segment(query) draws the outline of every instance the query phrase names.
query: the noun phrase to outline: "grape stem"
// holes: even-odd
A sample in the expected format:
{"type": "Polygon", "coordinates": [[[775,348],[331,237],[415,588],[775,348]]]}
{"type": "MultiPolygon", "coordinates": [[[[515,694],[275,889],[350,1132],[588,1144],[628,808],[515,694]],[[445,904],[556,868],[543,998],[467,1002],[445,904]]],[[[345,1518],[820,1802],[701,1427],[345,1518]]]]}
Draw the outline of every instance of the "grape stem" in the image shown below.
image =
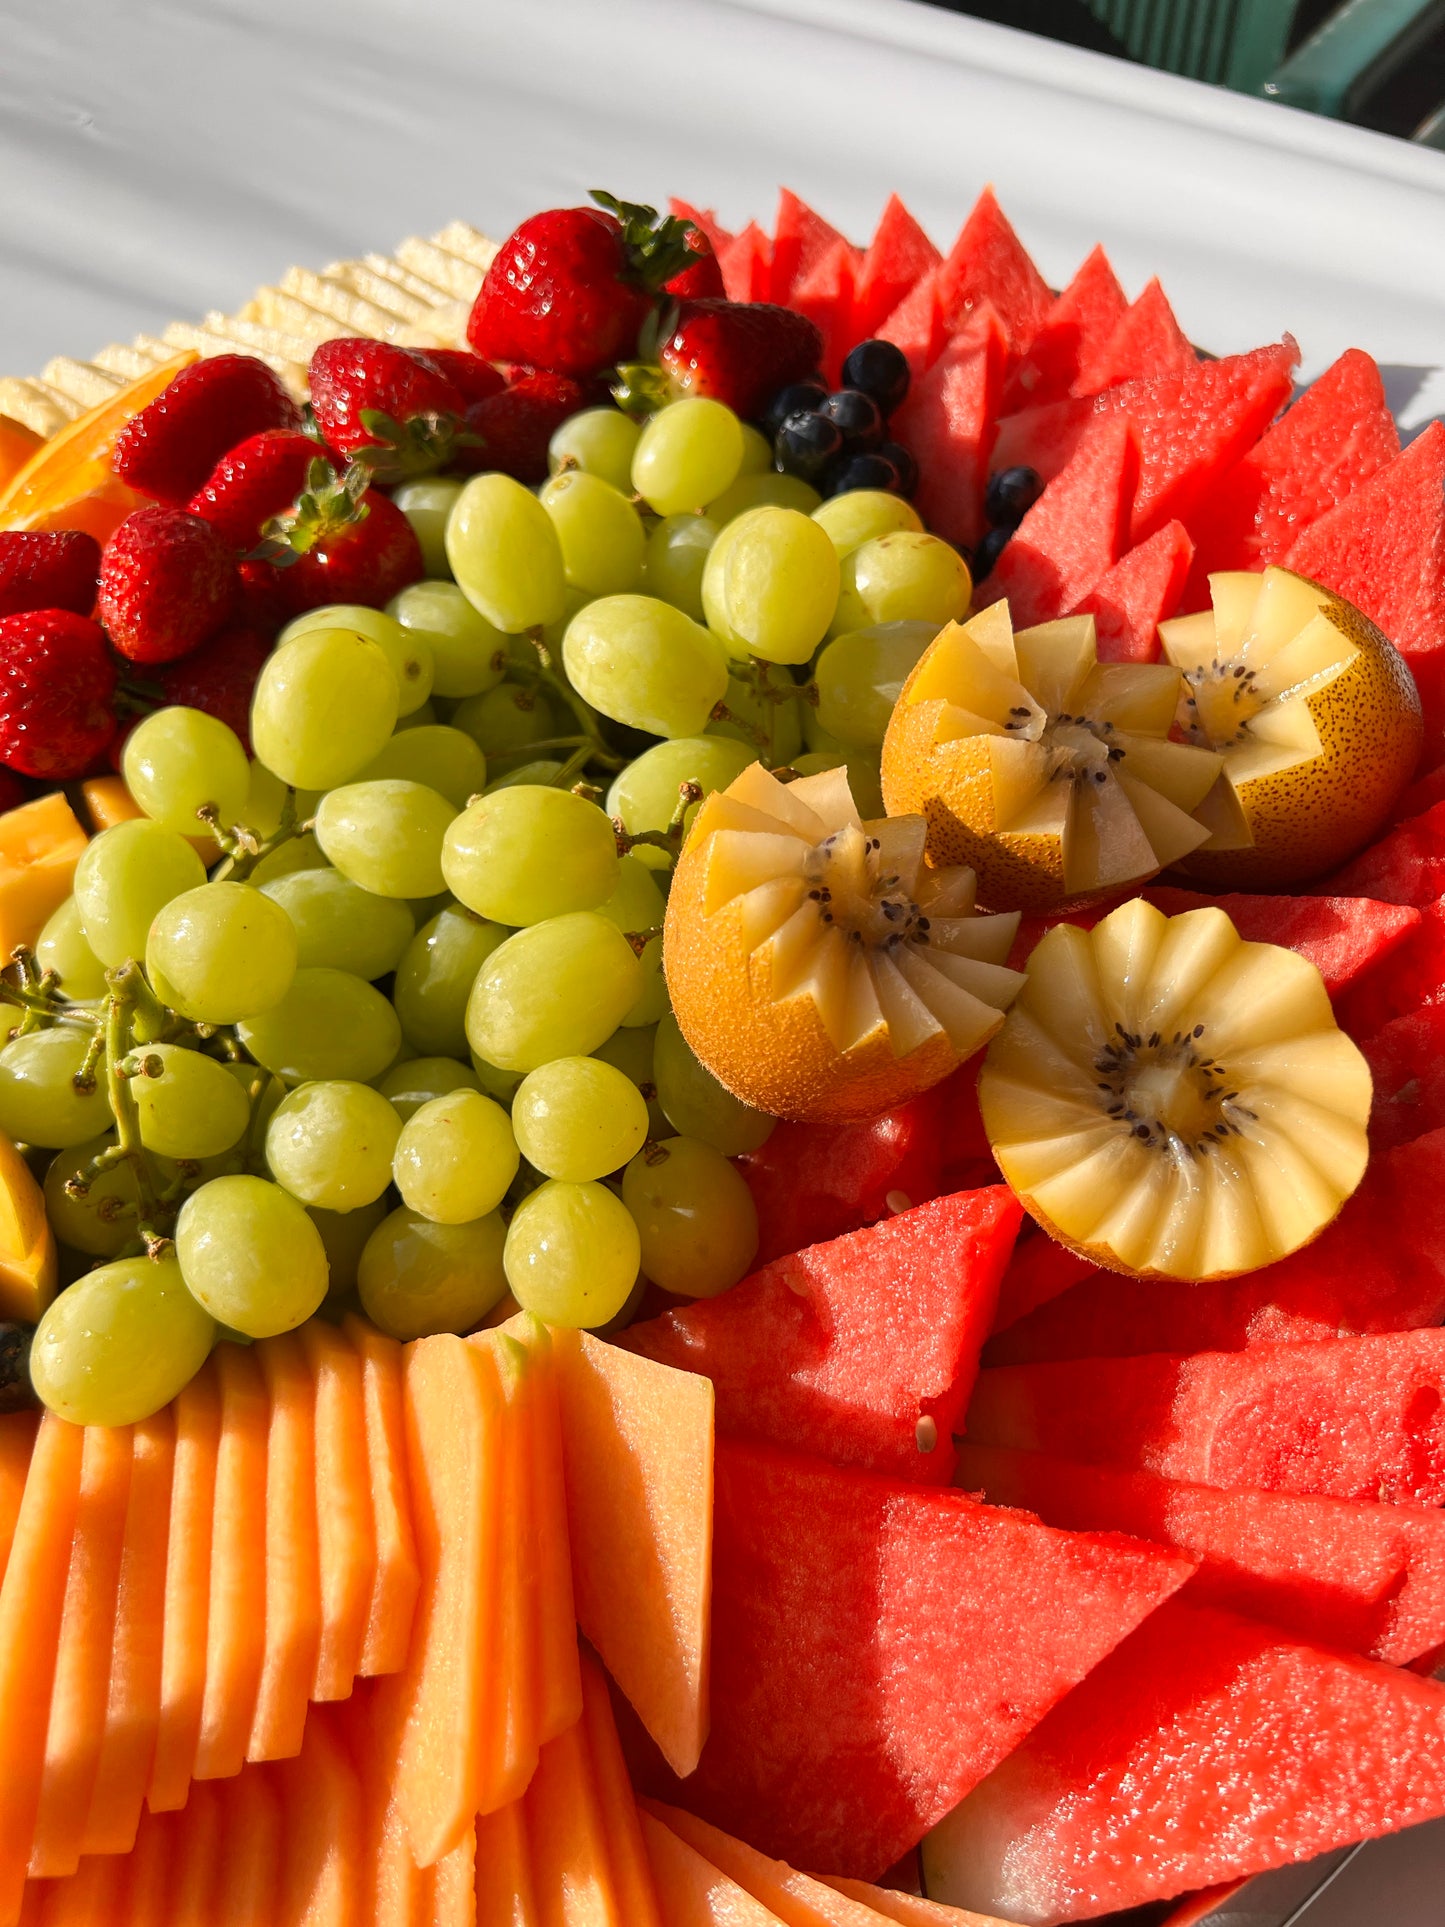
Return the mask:
{"type": "Polygon", "coordinates": [[[234,825],[228,830],[222,826],[215,805],[205,805],[196,812],[226,854],[225,860],[214,872],[211,881],[241,881],[247,879],[261,860],[292,839],[307,832],[312,824],[298,820],[295,788],[288,786],[276,829],[265,839],[243,824],[234,825]]]}
{"type": "Polygon", "coordinates": [[[593,751],[589,743],[585,741],[571,752],[572,753],[548,783],[551,787],[567,788],[583,771],[588,761],[592,759],[593,751]]]}
{"type": "Polygon", "coordinates": [[[33,952],[22,944],[12,951],[12,965],[19,982],[0,976],[0,1001],[24,1012],[21,1023],[8,1033],[14,1038],[58,1023],[80,1028],[92,1028],[96,1020],[93,1012],[69,1006],[61,995],[61,980],[53,970],[39,971],[33,952]]]}
{"type": "Polygon", "coordinates": [[[624,936],[636,956],[641,957],[650,943],[664,935],[664,926],[658,925],[643,930],[624,932],[624,936]]]}
{"type": "Polygon", "coordinates": [[[771,748],[768,735],[746,719],[732,711],[725,702],[719,701],[710,712],[710,720],[730,723],[739,729],[748,741],[767,753],[771,748]]]}
{"type": "Polygon", "coordinates": [[[143,1013],[142,1023],[147,1029],[155,1011],[166,1014],[133,960],[106,974],[110,990],[107,1000],[104,1040],[107,1085],[117,1129],[117,1144],[95,1160],[96,1170],[128,1159],[134,1167],[139,1205],[138,1230],[148,1256],[158,1258],[170,1247],[170,1239],[160,1230],[162,1211],[155,1174],[141,1139],[138,1107],[125,1066],[137,1037],[137,1013],[143,1013]]]}
{"type": "Polygon", "coordinates": [[[661,831],[650,830],[634,833],[627,832],[622,817],[614,816],[612,820],[619,856],[627,855],[638,844],[662,849],[675,861],[680,851],[685,832],[687,811],[704,796],[702,785],[692,779],[687,779],[679,785],[679,796],[666,829],[661,831]]]}
{"type": "Polygon", "coordinates": [[[535,671],[524,663],[511,664],[510,675],[529,686],[543,688],[555,699],[564,703],[576,719],[582,733],[592,744],[592,759],[613,770],[623,769],[628,759],[609,749],[602,732],[598,715],[577,693],[557,670],[553,653],[545,641],[541,627],[534,627],[525,632],[537,653],[538,665],[535,671]]]}

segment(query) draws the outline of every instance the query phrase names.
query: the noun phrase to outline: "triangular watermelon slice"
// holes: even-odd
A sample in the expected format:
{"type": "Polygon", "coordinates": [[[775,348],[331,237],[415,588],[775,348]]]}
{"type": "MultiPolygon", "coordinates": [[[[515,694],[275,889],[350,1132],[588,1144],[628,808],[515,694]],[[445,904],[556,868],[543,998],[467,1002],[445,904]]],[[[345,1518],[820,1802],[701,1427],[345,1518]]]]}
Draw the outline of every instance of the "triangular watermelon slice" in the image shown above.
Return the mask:
{"type": "Polygon", "coordinates": [[[981,1506],[958,1491],[904,1485],[759,1446],[722,1441],[717,1456],[712,1663],[712,1731],[697,1773],[683,1782],[661,1777],[657,1792],[788,1863],[872,1880],[889,1867],[997,1763],[1061,1695],[1193,1572],[1191,1561],[1114,1535],[1065,1535],[1022,1515],[981,1506]]]}
{"type": "Polygon", "coordinates": [[[944,322],[939,292],[939,269],[931,269],[921,276],[912,289],[884,320],[874,325],[873,335],[893,342],[906,356],[915,383],[941,354],[949,338],[944,322]]]}
{"type": "Polygon", "coordinates": [[[824,338],[820,367],[829,383],[838,381],[842,360],[857,337],[853,325],[854,285],[859,259],[858,251],[841,239],[826,250],[795,282],[788,305],[812,320],[824,338]]]}
{"type": "Polygon", "coordinates": [[[1371,970],[1339,1005],[1336,1011],[1342,1026],[1358,1040],[1367,1039],[1396,1016],[1445,1000],[1445,899],[1420,907],[1400,943],[1394,948],[1378,970],[1371,970]]]}
{"type": "Polygon", "coordinates": [[[1424,813],[1438,802],[1445,801],[1445,766],[1437,766],[1416,778],[1399,797],[1387,821],[1387,827],[1401,823],[1424,813]]]}
{"type": "Polygon", "coordinates": [[[1445,1005],[1438,1004],[1414,1010],[1387,1023],[1361,1045],[1370,1068],[1374,1087],[1370,1124],[1371,1148],[1377,1155],[1445,1125],[1445,1005]]]}
{"type": "Polygon", "coordinates": [[[1440,802],[1417,817],[1401,823],[1316,887],[1325,894],[1376,898],[1390,903],[1423,906],[1445,895],[1445,802],[1440,802]]]}
{"type": "Polygon", "coordinates": [[[1195,365],[1196,355],[1179,325],[1158,278],[1153,278],[1120,318],[1108,339],[1090,354],[1081,358],[1071,392],[1080,396],[1093,396],[1120,383],[1183,371],[1195,365]]]}
{"type": "Polygon", "coordinates": [[[1182,523],[1172,520],[1144,542],[1126,551],[1070,613],[1094,615],[1098,660],[1153,662],[1159,655],[1158,625],[1178,609],[1193,554],[1193,543],[1182,523]]]}
{"type": "Polygon", "coordinates": [[[669,212],[676,218],[692,222],[706,237],[716,255],[720,256],[736,237],[722,226],[712,209],[700,209],[677,197],[669,197],[669,212]]]}
{"type": "Polygon", "coordinates": [[[1002,405],[1007,413],[1068,397],[1083,362],[1101,350],[1129,305],[1102,245],[1095,247],[1065,289],[1055,298],[1030,344],[1011,370],[1002,405]]]}
{"type": "Polygon", "coordinates": [[[946,1484],[953,1470],[953,1434],[960,1424],[1022,1211],[1006,1186],[936,1199],[892,1219],[779,1260],[715,1299],[696,1301],[627,1330],[617,1342],[661,1363],[704,1375],[714,1382],[718,1433],[755,1439],[906,1480],[946,1484]]]}
{"type": "Polygon", "coordinates": [[[1002,1913],[1014,1921],[1045,1924],[1091,1918],[1318,1854],[1445,1814],[1445,1688],[1395,1668],[1311,1646],[1251,1620],[1179,1599],[1171,1601],[1101,1665],[950,1818],[923,1849],[929,1892],[959,1905],[1002,1913]]]}
{"type": "Polygon", "coordinates": [[[835,228],[790,190],[785,187],[780,192],[773,239],[769,301],[783,305],[792,305],[795,290],[821,259],[846,238],[835,228]]]}
{"type": "Polygon", "coordinates": [[[967,327],[953,336],[936,360],[916,382],[894,421],[894,431],[916,457],[921,475],[914,502],[930,530],[956,545],[973,549],[983,533],[983,504],[1006,354],[1005,335],[995,312],[988,306],[978,309],[967,327]]]}
{"type": "MultiPolygon", "coordinates": [[[[1049,1237],[1030,1220],[1016,1243],[1001,1284],[994,1322],[994,1333],[1005,1331],[1033,1310],[1068,1291],[1086,1279],[1096,1277],[1099,1268],[1049,1237]]],[[[990,1358],[989,1363],[1006,1362],[990,1358]]]]}
{"type": "Polygon", "coordinates": [[[855,299],[854,341],[871,337],[876,328],[890,316],[919,280],[942,263],[939,251],[896,193],[891,194],[858,271],[855,299]]]}
{"type": "Polygon", "coordinates": [[[993,1368],[980,1374],[967,1417],[970,1440],[1150,1472],[1158,1476],[1211,1485],[1427,1505],[1445,1504],[1445,1331],[1424,1329],[1252,1347],[1243,1351],[1082,1359],[993,1368]]]}
{"type": "Polygon", "coordinates": [[[1202,1562],[1188,1589],[1189,1599],[1253,1615],[1317,1643],[1337,1645],[1400,1665],[1431,1652],[1445,1640],[1445,1514],[1435,1509],[1246,1490],[1225,1490],[1008,1448],[964,1446],[955,1482],[995,1503],[1032,1511],[1051,1524],[1070,1530],[1114,1530],[1175,1547],[1202,1562]]]}
{"type": "Polygon", "coordinates": [[[991,185],[983,188],[952,249],[940,267],[939,293],[948,332],[956,332],[980,304],[987,302],[994,308],[1003,326],[1011,354],[1021,354],[1033,340],[1054,300],[1048,287],[999,206],[991,185]]]}
{"type": "Polygon", "coordinates": [[[1047,487],[1023,518],[981,590],[977,601],[983,606],[1007,597],[1015,630],[1057,618],[1077,607],[1127,548],[1131,509],[1139,477],[1139,442],[1132,422],[1125,416],[1097,420],[1081,440],[1070,463],[1047,487]]]}
{"type": "Polygon", "coordinates": [[[771,282],[771,243],[765,231],[755,222],[751,222],[717,253],[727,298],[736,302],[769,301],[771,282]]]}

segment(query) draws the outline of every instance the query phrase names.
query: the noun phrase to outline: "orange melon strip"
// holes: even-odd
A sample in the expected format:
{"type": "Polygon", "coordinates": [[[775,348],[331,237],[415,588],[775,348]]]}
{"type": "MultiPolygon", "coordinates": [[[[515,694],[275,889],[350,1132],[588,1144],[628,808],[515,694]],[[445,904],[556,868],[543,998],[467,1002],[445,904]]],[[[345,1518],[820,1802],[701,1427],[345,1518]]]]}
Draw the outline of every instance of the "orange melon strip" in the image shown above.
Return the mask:
{"type": "Polygon", "coordinates": [[[264,1656],[266,1597],[266,1471],[269,1404],[261,1366],[249,1347],[226,1342],[215,1349],[222,1400],[211,1552],[210,1606],[206,1644],[205,1683],[194,1771],[197,1780],[229,1777],[240,1771],[252,1727],[264,1656]]]}
{"type": "Polygon", "coordinates": [[[477,1835],[475,1823],[457,1847],[425,1873],[428,1883],[418,1927],[476,1927],[477,1914],[476,1879],[477,1835]]]}
{"type": "Polygon", "coordinates": [[[133,1847],[153,1758],[160,1707],[167,1550],[175,1452],[175,1424],[171,1409],[133,1426],[131,1478],[124,1525],[115,1626],[103,1731],[82,1842],[84,1855],[125,1854],[133,1847]]]}
{"type": "Polygon", "coordinates": [[[174,1402],[176,1439],[167,1548],[162,1636],[161,1691],[154,1756],[147,1799],[152,1812],[172,1812],[185,1804],[199,1736],[205,1680],[211,1577],[211,1561],[221,1404],[216,1353],[174,1402]]]}
{"type": "Polygon", "coordinates": [[[656,1887],[669,1927],[781,1927],[775,1915],[644,1809],[641,1814],[641,1824],[656,1887]]]}
{"type": "Polygon", "coordinates": [[[686,1812],[648,1800],[644,1808],[715,1867],[734,1880],[789,1927],[875,1927],[878,1917],[875,1910],[759,1851],[686,1812]]]}
{"type": "Polygon", "coordinates": [[[376,1556],[376,1571],[359,1671],[366,1676],[393,1673],[406,1663],[420,1582],[407,1479],[402,1346],[353,1313],[343,1321],[343,1332],[361,1359],[376,1556]]]}
{"type": "Polygon", "coordinates": [[[18,1518],[36,1433],[36,1420],[30,1412],[0,1416],[0,1579],[3,1579],[18,1518]]]}
{"type": "Polygon", "coordinates": [[[538,1597],[537,1620],[539,1696],[539,1741],[545,1743],[577,1722],[583,1706],[567,1515],[557,1353],[547,1326],[526,1314],[515,1325],[538,1363],[537,1406],[532,1452],[532,1508],[536,1524],[538,1560],[538,1597]]]}
{"type": "Polygon", "coordinates": [[[495,1628],[492,1661],[498,1683],[495,1722],[478,1792],[478,1810],[490,1812],[521,1798],[536,1769],[539,1759],[537,1648],[538,1555],[532,1470],[535,1436],[537,1366],[532,1355],[509,1334],[486,1333],[468,1342],[492,1349],[503,1393],[499,1513],[501,1522],[495,1628]]]}
{"type": "Polygon", "coordinates": [[[310,1697],[322,1701],[347,1698],[361,1664],[376,1578],[377,1556],[362,1365],[355,1348],[334,1327],[314,1318],[299,1331],[314,1385],[316,1494],[321,1598],[321,1639],[310,1697]]]}
{"type": "Polygon", "coordinates": [[[36,1883],[39,1902],[36,1919],[45,1927],[101,1927],[114,1921],[121,1902],[126,1871],[123,1859],[109,1856],[84,1857],[71,1877],[36,1883]]]}
{"type": "Polygon", "coordinates": [[[11,1927],[20,1913],[37,1810],[55,1664],[80,1494],[84,1431],[46,1415],[39,1428],[0,1595],[0,1924],[11,1927]]]}
{"type": "Polygon", "coordinates": [[[292,1757],[299,1751],[320,1649],[321,1615],[315,1448],[315,1401],[312,1377],[300,1339],[291,1332],[255,1346],[269,1399],[265,1503],[265,1587],[264,1652],[256,1710],[245,1755],[252,1761],[292,1757]]]}
{"type": "Polygon", "coordinates": [[[878,1915],[903,1927],[1008,1927],[1008,1923],[967,1910],[948,1906],[912,1895],[880,1888],[864,1882],[840,1877],[824,1876],[824,1884],[872,1909],[878,1915]]]}
{"type": "Polygon", "coordinates": [[[580,1722],[545,1747],[524,1801],[540,1915],[547,1927],[631,1927],[614,1882],[600,1803],[594,1786],[585,1734],[580,1722]]]}
{"type": "Polygon", "coordinates": [[[282,1845],[282,1815],[280,1798],[271,1774],[246,1768],[229,1784],[217,1789],[223,1800],[223,1831],[219,1890],[214,1898],[210,1927],[277,1927],[277,1888],[282,1845]]]}
{"type": "Polygon", "coordinates": [[[286,1927],[358,1927],[368,1887],[358,1860],[357,1844],[364,1836],[363,1801],[359,1777],[330,1719],[312,1716],[299,1757],[274,1767],[284,1816],[280,1892],[275,1918],[286,1927]]]}
{"type": "Polygon", "coordinates": [[[118,1912],[115,1927],[169,1927],[170,1871],[175,1856],[177,1830],[181,1824],[180,1816],[169,1813],[158,1815],[146,1813],[140,1822],[135,1846],[125,1860],[127,1871],[123,1904],[118,1912]]]}
{"type": "Polygon", "coordinates": [[[176,1820],[173,1841],[169,1902],[165,1917],[169,1927],[213,1927],[215,1902],[218,1897],[225,1803],[222,1789],[200,1781],[192,1786],[185,1810],[176,1820]]]}
{"type": "Polygon", "coordinates": [[[643,1839],[638,1808],[613,1716],[607,1683],[601,1667],[589,1652],[581,1658],[580,1680],[583,1705],[582,1724],[620,1911],[631,1927],[663,1927],[657,1896],[643,1839]]]}
{"type": "Polygon", "coordinates": [[[532,1876],[531,1856],[523,1803],[519,1802],[476,1821],[476,1927],[543,1927],[532,1876]]]}

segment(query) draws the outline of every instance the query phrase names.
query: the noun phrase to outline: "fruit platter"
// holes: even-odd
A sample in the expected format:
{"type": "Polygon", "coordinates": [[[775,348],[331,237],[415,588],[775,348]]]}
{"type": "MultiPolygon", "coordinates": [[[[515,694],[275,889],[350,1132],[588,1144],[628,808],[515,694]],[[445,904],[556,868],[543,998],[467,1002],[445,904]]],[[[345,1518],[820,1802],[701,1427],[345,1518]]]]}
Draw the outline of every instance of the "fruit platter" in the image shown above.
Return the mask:
{"type": "Polygon", "coordinates": [[[1129,298],[1101,246],[1051,288],[987,188],[945,252],[895,195],[862,246],[785,190],[770,228],[614,199],[537,212],[498,245],[465,224],[265,287],[248,303],[0,386],[0,1926],[1021,1927],[1200,1921],[1242,1883],[1445,1814],[1445,424],[1402,444],[1373,358],[1353,347],[1303,390],[1292,336],[1222,357],[1187,339],[1157,279],[1129,298]]]}

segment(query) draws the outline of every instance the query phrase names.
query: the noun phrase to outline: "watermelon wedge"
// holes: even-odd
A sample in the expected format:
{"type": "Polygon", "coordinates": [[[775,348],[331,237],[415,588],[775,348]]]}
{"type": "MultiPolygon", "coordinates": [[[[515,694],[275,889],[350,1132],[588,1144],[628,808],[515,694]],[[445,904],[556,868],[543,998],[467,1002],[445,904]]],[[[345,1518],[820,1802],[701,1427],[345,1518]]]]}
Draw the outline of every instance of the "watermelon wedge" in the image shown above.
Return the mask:
{"type": "Polygon", "coordinates": [[[670,212],[674,217],[692,222],[706,237],[716,255],[720,256],[736,237],[730,232],[721,226],[713,209],[700,209],[677,197],[671,197],[668,204],[670,212]]]}
{"type": "Polygon", "coordinates": [[[789,189],[782,188],[780,195],[772,243],[770,289],[767,299],[782,305],[793,305],[794,292],[821,260],[841,243],[848,246],[844,236],[789,189]]]}
{"type": "Polygon", "coordinates": [[[855,340],[867,339],[923,277],[942,263],[939,251],[896,193],[890,196],[858,269],[853,322],[855,340]]]}
{"type": "Polygon", "coordinates": [[[995,1334],[1005,1330],[1039,1306],[1067,1292],[1084,1280],[1099,1276],[1098,1268],[1048,1236],[1029,1220],[1015,1247],[1000,1286],[994,1325],[995,1334]]]}
{"type": "Polygon", "coordinates": [[[1014,365],[1004,392],[1003,406],[1006,413],[1066,398],[1071,392],[1083,362],[1101,350],[1129,305],[1103,248],[1097,245],[1045,314],[1031,343],[1014,365]]]}
{"type": "Polygon", "coordinates": [[[906,356],[915,383],[941,354],[949,338],[943,315],[939,290],[940,269],[934,268],[924,273],[911,290],[882,321],[874,324],[873,332],[877,337],[893,342],[906,356]]]}
{"type": "Polygon", "coordinates": [[[1075,608],[1117,561],[1128,545],[1131,510],[1141,470],[1137,433],[1128,417],[1112,416],[1092,423],[1077,445],[1069,464],[1053,479],[1019,524],[976,599],[984,606],[1007,597],[1015,630],[1051,620],[1075,608]]]}
{"type": "Polygon", "coordinates": [[[1445,1642],[1445,1515],[1434,1509],[1245,1490],[1229,1491],[1000,1447],[966,1446],[960,1455],[957,1483],[997,1504],[1031,1510],[1052,1525],[1075,1530],[1114,1530],[1175,1547],[1200,1562],[1187,1597],[1266,1620],[1312,1642],[1345,1647],[1396,1664],[1406,1664],[1445,1642]]]}
{"type": "Polygon", "coordinates": [[[893,422],[894,431],[916,457],[921,474],[915,502],[929,529],[957,545],[973,549],[983,533],[983,506],[1007,344],[1001,323],[991,306],[980,307],[916,382],[893,422]]]}
{"type": "Polygon", "coordinates": [[[824,340],[820,365],[825,378],[832,384],[839,380],[842,360],[857,337],[853,324],[855,281],[860,256],[857,250],[841,238],[816,260],[796,281],[788,304],[814,322],[824,340]]]}
{"type": "Polygon", "coordinates": [[[727,298],[740,302],[765,301],[770,300],[772,252],[771,243],[765,231],[755,222],[751,222],[717,252],[727,298]]]}
{"type": "Polygon", "coordinates": [[[756,1439],[906,1480],[946,1484],[953,1470],[952,1436],[960,1423],[1022,1211],[1005,1186],[937,1199],[885,1222],[776,1261],[718,1298],[694,1302],[623,1332],[617,1342],[663,1364],[703,1374],[715,1385],[718,1433],[756,1439]]]}
{"type": "Polygon", "coordinates": [[[956,1904],[1000,1913],[1017,1922],[1046,1924],[1089,1918],[1298,1860],[1445,1813],[1445,1688],[1392,1667],[1319,1649],[1256,1622],[1180,1599],[1170,1601],[1107,1659],[924,1844],[924,1868],[930,1893],[956,1904]]]}
{"type": "Polygon", "coordinates": [[[1386,961],[1407,940],[1419,921],[1419,913],[1402,904],[1373,900],[1368,893],[1297,897],[1239,893],[1207,896],[1181,888],[1154,886],[1145,893],[1151,903],[1170,916],[1213,903],[1224,910],[1246,941],[1267,942],[1296,950],[1316,966],[1332,999],[1341,998],[1386,961]]]}
{"type": "Polygon", "coordinates": [[[1095,619],[1097,655],[1100,661],[1155,661],[1159,654],[1158,624],[1173,614],[1180,604],[1193,553],[1193,544],[1182,522],[1171,521],[1142,543],[1128,550],[1106,571],[1071,613],[1092,615],[1095,619]]]}
{"type": "Polygon", "coordinates": [[[1389,903],[1422,906],[1433,902],[1445,894],[1445,802],[1438,803],[1417,817],[1401,823],[1316,887],[1323,893],[1376,898],[1389,903]]]}
{"type": "Polygon", "coordinates": [[[1068,1535],[944,1489],[903,1485],[759,1446],[723,1441],[718,1448],[714,1553],[712,1730],[696,1774],[681,1782],[662,1776],[656,1793],[791,1864],[871,1879],[885,1870],[997,1763],[1061,1695],[1193,1572],[1192,1561],[1115,1535],[1068,1535]]]}
{"type": "Polygon", "coordinates": [[[960,329],[976,308],[986,302],[994,308],[1004,329],[1011,354],[1022,353],[1032,341],[1053,303],[1049,289],[999,206],[991,185],[983,188],[952,249],[939,269],[939,293],[945,322],[950,334],[960,329]]]}
{"type": "Polygon", "coordinates": [[[1445,999],[1445,898],[1422,906],[1398,945],[1394,947],[1379,969],[1373,971],[1336,1007],[1340,1022],[1357,1039],[1367,1038],[1396,1016],[1445,999]]]}
{"type": "Polygon", "coordinates": [[[1109,337],[1092,353],[1082,358],[1070,392],[1080,396],[1092,396],[1122,383],[1185,370],[1195,365],[1196,355],[1181,328],[1156,276],[1119,318],[1109,337]]]}
{"type": "Polygon", "coordinates": [[[1373,1079],[1374,1095],[1369,1128],[1372,1149],[1378,1154],[1445,1125],[1445,1005],[1422,1007],[1386,1024],[1362,1045],[1373,1079]]]}

